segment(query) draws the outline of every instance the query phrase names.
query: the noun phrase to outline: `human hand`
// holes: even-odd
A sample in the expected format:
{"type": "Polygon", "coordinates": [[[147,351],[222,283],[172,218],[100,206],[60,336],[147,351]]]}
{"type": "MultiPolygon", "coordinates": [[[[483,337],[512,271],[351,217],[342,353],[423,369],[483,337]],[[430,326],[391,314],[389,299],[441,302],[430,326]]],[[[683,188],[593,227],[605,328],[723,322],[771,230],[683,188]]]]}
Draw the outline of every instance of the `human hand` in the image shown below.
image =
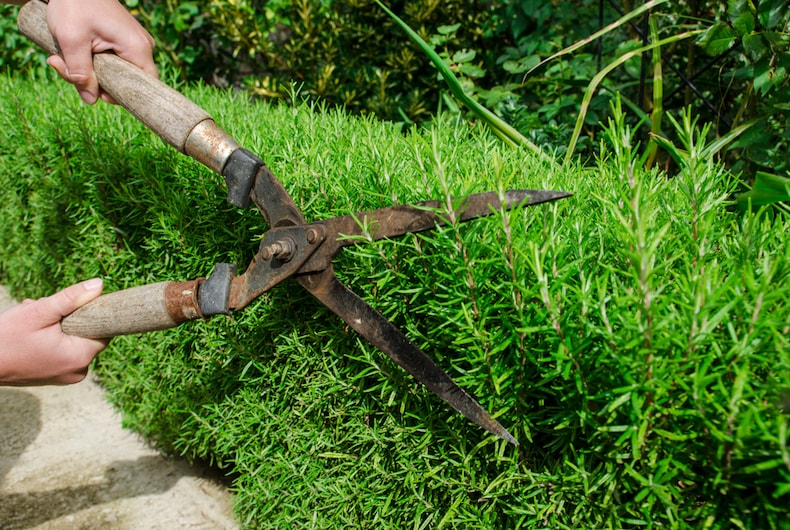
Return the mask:
{"type": "Polygon", "coordinates": [[[62,332],[60,322],[62,318],[100,295],[103,287],[102,280],[97,278],[71,286],[51,296],[33,301],[28,300],[0,314],[0,385],[21,385],[69,384],[81,381],[87,374],[89,365],[96,355],[107,346],[108,340],[93,340],[67,335],[62,332]]]}
{"type": "Polygon", "coordinates": [[[47,21],[50,31],[58,43],[62,56],[52,55],[47,61],[65,80],[75,85],[82,99],[89,104],[95,103],[99,97],[108,102],[115,103],[110,96],[100,90],[93,68],[93,54],[111,50],[117,55],[137,66],[151,75],[158,76],[152,55],[154,40],[150,35],[117,0],[49,0],[47,11],[47,21]]]}

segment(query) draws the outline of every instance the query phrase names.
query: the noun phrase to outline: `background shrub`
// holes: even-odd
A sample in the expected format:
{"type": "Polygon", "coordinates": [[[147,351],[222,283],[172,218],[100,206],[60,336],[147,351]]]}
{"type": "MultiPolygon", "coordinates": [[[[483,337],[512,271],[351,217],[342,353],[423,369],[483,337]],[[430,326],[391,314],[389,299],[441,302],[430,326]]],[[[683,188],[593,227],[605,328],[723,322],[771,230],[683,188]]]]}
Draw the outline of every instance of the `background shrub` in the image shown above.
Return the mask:
{"type": "MultiPolygon", "coordinates": [[[[602,136],[601,154],[594,168],[559,168],[502,145],[483,128],[457,123],[445,116],[404,135],[397,126],[319,106],[251,104],[233,93],[194,87],[186,91],[248,148],[262,155],[311,220],[375,207],[487,190],[527,187],[564,189],[576,193],[570,200],[346,251],[337,263],[338,275],[400,327],[510,427],[522,444],[518,449],[491,438],[448,409],[302,291],[280,285],[243,312],[162,332],[115,339],[97,362],[96,371],[127,423],[167,450],[216,462],[234,476],[238,516],[245,526],[535,528],[621,527],[630,525],[786,528],[790,470],[787,448],[788,344],[788,216],[782,211],[756,216],[725,208],[738,179],[705,156],[704,132],[689,115],[677,115],[677,134],[687,148],[674,179],[644,165],[644,156],[618,105],[602,136]]],[[[69,86],[4,78],[0,100],[0,277],[17,295],[36,296],[94,274],[106,277],[108,291],[163,279],[181,280],[207,274],[215,261],[247,263],[265,226],[255,212],[226,206],[221,179],[170,149],[120,108],[82,105],[69,86]]]]}
{"type": "MultiPolygon", "coordinates": [[[[181,3],[141,0],[132,6],[159,38],[170,60],[183,68],[189,79],[202,78],[223,86],[242,86],[257,96],[287,98],[292,82],[302,85],[301,93],[358,113],[372,113],[380,117],[395,120],[425,121],[436,111],[440,93],[435,72],[421,52],[409,44],[390,19],[370,0],[331,2],[307,0],[285,0],[262,2],[255,0],[208,0],[181,3]]],[[[442,2],[420,0],[398,3],[397,7],[426,37],[436,26],[458,23],[461,27],[452,41],[459,46],[471,49],[486,49],[496,36],[490,24],[490,9],[498,3],[457,0],[442,2]]]]}
{"type": "MultiPolygon", "coordinates": [[[[671,135],[673,130],[662,130],[662,113],[691,107],[703,121],[715,124],[710,133],[720,136],[745,123],[759,121],[718,156],[750,181],[759,170],[786,175],[788,142],[788,49],[790,14],[784,0],[766,0],[759,3],[673,0],[659,1],[643,16],[634,18],[573,52],[539,64],[559,51],[584,40],[638,6],[628,2],[490,0],[484,2],[468,0],[389,2],[389,7],[436,48],[465,84],[466,90],[550,153],[562,152],[568,147],[577,119],[584,125],[578,148],[584,160],[592,161],[597,154],[599,124],[607,119],[612,98],[617,93],[630,110],[640,141],[647,143],[650,132],[671,135]],[[698,32],[695,37],[644,52],[607,75],[602,84],[586,94],[595,75],[624,54],[686,31],[698,32]],[[590,96],[589,108],[582,108],[584,95],[590,96]]],[[[393,122],[427,122],[440,108],[461,113],[424,55],[372,0],[126,0],[127,5],[156,37],[159,62],[181,73],[183,80],[201,80],[218,86],[243,88],[259,97],[289,98],[291,83],[301,86],[301,94],[361,114],[371,114],[393,122]]],[[[14,7],[2,6],[6,28],[0,63],[14,69],[43,65],[41,57],[33,60],[27,43],[12,30],[14,7]]],[[[663,154],[655,161],[670,166],[672,160],[663,154]]]]}

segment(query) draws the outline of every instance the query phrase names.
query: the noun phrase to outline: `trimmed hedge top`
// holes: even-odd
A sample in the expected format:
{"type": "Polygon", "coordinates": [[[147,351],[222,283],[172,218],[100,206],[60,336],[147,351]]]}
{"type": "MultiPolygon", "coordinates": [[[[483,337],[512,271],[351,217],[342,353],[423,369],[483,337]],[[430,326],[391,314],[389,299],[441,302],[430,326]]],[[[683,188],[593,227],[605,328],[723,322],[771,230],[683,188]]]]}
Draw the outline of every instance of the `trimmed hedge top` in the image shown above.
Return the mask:
{"type": "MultiPolygon", "coordinates": [[[[212,461],[233,475],[239,521],[251,528],[315,527],[320,528],[587,528],[637,526],[786,528],[790,475],[786,404],[790,388],[787,214],[735,214],[726,203],[738,179],[698,156],[705,141],[688,125],[687,165],[676,178],[642,170],[629,130],[620,122],[609,123],[603,159],[592,169],[546,165],[498,143],[485,129],[439,119],[428,128],[403,133],[394,126],[317,107],[252,104],[233,94],[197,87],[186,92],[247,148],[263,156],[311,221],[387,205],[509,188],[551,188],[574,192],[572,199],[344,251],[337,263],[338,276],[395,323],[512,430],[522,445],[516,449],[479,430],[419,385],[291,282],[277,287],[241,313],[164,332],[115,339],[96,362],[95,371],[130,425],[166,450],[212,461]]],[[[39,296],[83,278],[101,275],[108,291],[161,280],[184,280],[208,274],[215,262],[248,263],[266,226],[254,210],[239,211],[225,204],[223,180],[169,148],[119,107],[81,105],[70,87],[5,77],[0,86],[0,277],[20,296],[39,296]]]]}

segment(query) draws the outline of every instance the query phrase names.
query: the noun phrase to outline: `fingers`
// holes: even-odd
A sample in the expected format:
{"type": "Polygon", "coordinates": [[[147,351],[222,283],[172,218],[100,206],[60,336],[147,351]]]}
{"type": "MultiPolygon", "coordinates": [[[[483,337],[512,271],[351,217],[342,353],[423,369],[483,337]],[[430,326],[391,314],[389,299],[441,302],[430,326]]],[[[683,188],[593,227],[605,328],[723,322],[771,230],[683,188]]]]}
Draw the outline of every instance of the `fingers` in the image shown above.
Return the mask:
{"type": "Polygon", "coordinates": [[[103,283],[100,278],[94,278],[71,286],[58,292],[50,296],[39,300],[37,309],[42,318],[51,322],[59,322],[63,317],[68,315],[87,303],[96,298],[101,294],[103,283]]]}
{"type": "Polygon", "coordinates": [[[64,339],[60,346],[64,352],[68,352],[68,360],[64,364],[63,374],[54,382],[57,384],[72,384],[82,381],[88,373],[90,364],[93,360],[108,344],[111,339],[87,339],[69,336],[64,336],[64,339]]]}
{"type": "Polygon", "coordinates": [[[60,48],[61,56],[52,56],[47,61],[58,73],[62,78],[75,85],[82,99],[89,104],[95,103],[100,97],[106,101],[113,100],[101,90],[93,68],[93,54],[111,50],[118,56],[135,65],[150,75],[159,76],[153,58],[154,39],[150,35],[117,0],[50,0],[47,12],[47,23],[60,48]]]}
{"type": "MultiPolygon", "coordinates": [[[[52,56],[47,59],[47,63],[56,70],[60,77],[74,85],[83,101],[88,104],[92,104],[96,102],[100,94],[99,86],[94,73],[91,62],[89,66],[85,66],[83,61],[77,56],[68,63],[60,56],[52,56]],[[71,63],[71,67],[67,66],[71,63]]],[[[89,53],[87,57],[92,61],[92,55],[89,53]]]]}
{"type": "Polygon", "coordinates": [[[158,77],[158,72],[152,57],[152,53],[154,42],[152,37],[141,28],[139,32],[127,38],[125,44],[115,44],[103,41],[93,42],[78,37],[73,40],[67,38],[64,43],[60,45],[62,56],[54,55],[47,58],[47,63],[56,70],[60,77],[74,85],[83,101],[88,104],[94,104],[100,97],[111,104],[115,101],[101,90],[96,77],[93,66],[93,54],[109,50],[113,50],[118,56],[135,65],[150,75],[158,77]]]}
{"type": "MultiPolygon", "coordinates": [[[[158,78],[158,71],[153,60],[153,50],[154,42],[153,37],[140,26],[139,31],[128,37],[125,44],[106,45],[107,49],[111,49],[121,58],[133,64],[148,74],[158,78]]],[[[100,87],[100,96],[103,101],[112,104],[118,103],[100,87]]],[[[97,52],[100,50],[93,50],[97,52]]]]}
{"type": "MultiPolygon", "coordinates": [[[[39,301],[38,313],[45,318],[49,317],[50,321],[57,323],[63,318],[99,296],[102,292],[103,282],[100,278],[94,278],[71,286],[39,301]]],[[[68,353],[68,363],[64,363],[64,373],[55,383],[60,384],[71,384],[81,381],[88,374],[88,366],[95,356],[107,346],[109,339],[97,340],[64,335],[60,332],[62,339],[61,348],[68,353]]]]}

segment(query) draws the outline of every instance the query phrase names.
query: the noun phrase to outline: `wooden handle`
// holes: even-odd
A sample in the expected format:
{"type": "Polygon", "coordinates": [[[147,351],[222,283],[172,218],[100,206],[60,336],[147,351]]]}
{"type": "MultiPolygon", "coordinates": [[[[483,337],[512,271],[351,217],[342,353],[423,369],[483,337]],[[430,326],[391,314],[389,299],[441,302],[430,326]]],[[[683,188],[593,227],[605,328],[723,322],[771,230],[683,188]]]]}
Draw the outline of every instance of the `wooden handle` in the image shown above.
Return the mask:
{"type": "MultiPolygon", "coordinates": [[[[121,105],[172,146],[194,158],[220,174],[228,158],[239,146],[230,136],[217,126],[206,111],[181,94],[139,68],[111,53],[94,54],[94,70],[100,86],[121,105]]],[[[20,31],[50,54],[60,54],[59,46],[50,32],[46,20],[47,5],[39,0],[30,0],[19,10],[18,23],[20,31]]]]}
{"type": "Polygon", "coordinates": [[[197,291],[202,279],[186,282],[162,282],[119,291],[101,296],[64,318],[61,323],[63,331],[70,335],[97,339],[166,329],[174,327],[185,321],[202,318],[197,300],[197,291]]]}

